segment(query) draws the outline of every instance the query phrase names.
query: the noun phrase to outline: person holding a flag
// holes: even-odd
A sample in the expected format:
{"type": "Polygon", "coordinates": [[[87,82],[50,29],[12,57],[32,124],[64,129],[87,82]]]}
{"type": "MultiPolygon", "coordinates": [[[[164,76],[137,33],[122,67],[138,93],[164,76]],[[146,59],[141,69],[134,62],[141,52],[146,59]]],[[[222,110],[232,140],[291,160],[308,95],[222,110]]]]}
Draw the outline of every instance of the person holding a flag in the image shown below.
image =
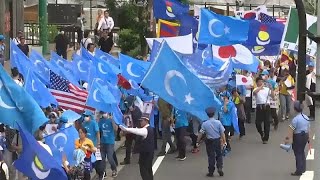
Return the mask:
{"type": "Polygon", "coordinates": [[[78,138],[75,142],[75,149],[79,149],[83,150],[86,155],[86,156],[84,159],[85,164],[84,167],[85,167],[84,174],[84,180],[90,180],[91,178],[91,171],[92,167],[91,158],[92,153],[95,153],[97,149],[91,140],[87,138],[87,130],[83,127],[82,127],[78,130],[79,134],[79,140],[78,138]]]}
{"type": "Polygon", "coordinates": [[[294,104],[294,109],[297,115],[295,116],[289,126],[288,134],[285,139],[285,144],[288,144],[292,142],[292,149],[293,149],[296,161],[296,171],[290,174],[293,176],[301,176],[306,170],[306,159],[304,150],[306,145],[309,140],[310,134],[310,124],[309,119],[307,115],[303,114],[303,106],[299,101],[295,101],[294,104]]]}

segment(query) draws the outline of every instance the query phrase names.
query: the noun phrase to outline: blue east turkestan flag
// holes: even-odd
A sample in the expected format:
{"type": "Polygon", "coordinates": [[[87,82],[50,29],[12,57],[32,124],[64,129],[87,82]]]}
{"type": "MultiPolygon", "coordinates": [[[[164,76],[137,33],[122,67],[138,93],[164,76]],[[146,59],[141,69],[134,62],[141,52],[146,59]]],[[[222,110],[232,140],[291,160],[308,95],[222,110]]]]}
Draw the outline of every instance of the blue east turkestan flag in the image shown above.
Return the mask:
{"type": "Polygon", "coordinates": [[[149,61],[152,62],[154,61],[156,56],[158,53],[161,46],[161,43],[155,40],[153,40],[153,45],[150,53],[150,57],[149,61]]]}
{"type": "Polygon", "coordinates": [[[25,77],[26,77],[29,69],[30,67],[31,69],[32,65],[29,59],[20,49],[20,48],[11,41],[10,42],[10,47],[11,45],[10,54],[10,60],[11,68],[12,68],[16,67],[21,74],[25,77]]]}
{"type": "Polygon", "coordinates": [[[1,116],[0,121],[1,122],[14,128],[17,129],[17,122],[25,129],[31,133],[35,132],[39,127],[48,121],[43,112],[39,106],[36,102],[23,88],[16,84],[0,64],[0,112],[1,116]]]}
{"type": "Polygon", "coordinates": [[[233,17],[225,16],[217,14],[207,9],[202,8],[201,10],[199,24],[199,35],[198,42],[201,44],[211,44],[221,46],[225,46],[244,42],[248,39],[249,23],[248,21],[240,20],[233,17]]]}
{"type": "Polygon", "coordinates": [[[44,61],[47,61],[44,57],[34,50],[32,50],[29,56],[30,61],[33,66],[32,70],[38,74],[38,78],[42,81],[41,82],[47,85],[51,84],[50,83],[50,73],[49,66],[48,68],[44,61]]]}
{"type": "Polygon", "coordinates": [[[176,15],[187,14],[189,13],[189,5],[185,5],[180,2],[177,0],[154,0],[153,3],[153,7],[154,17],[157,19],[172,20],[177,19],[176,15]]]}
{"type": "Polygon", "coordinates": [[[120,61],[111,55],[100,50],[101,49],[96,49],[95,52],[95,56],[99,59],[106,61],[111,64],[119,68],[120,68],[120,61]]]}
{"type": "Polygon", "coordinates": [[[156,59],[152,64],[150,68],[142,82],[143,87],[145,87],[156,94],[161,98],[168,102],[177,108],[195,115],[198,114],[198,117],[203,120],[207,119],[205,112],[206,108],[213,106],[220,108],[221,103],[216,97],[212,91],[194,74],[187,69],[176,54],[174,52],[168,45],[166,42],[163,42],[161,46],[160,51],[156,59]]]}
{"type": "MultiPolygon", "coordinates": [[[[23,147],[23,151],[19,158],[13,163],[14,167],[28,177],[32,179],[36,179],[55,180],[59,179],[60,180],[67,180],[66,174],[62,167],[62,165],[55,161],[54,157],[45,149],[41,146],[31,134],[24,129],[19,126],[19,130],[22,141],[23,147]]],[[[74,147],[74,142],[72,144],[74,147]]]]}
{"type": "Polygon", "coordinates": [[[94,79],[90,88],[86,104],[89,106],[97,109],[104,112],[111,112],[111,105],[113,104],[117,104],[117,101],[110,91],[108,86],[106,84],[105,86],[101,85],[98,79],[94,79]]]}
{"type": "Polygon", "coordinates": [[[82,80],[88,82],[89,80],[89,76],[88,76],[91,63],[85,60],[84,60],[79,56],[78,55],[74,55],[73,57],[73,61],[71,62],[73,67],[73,71],[78,80],[82,80]]]}
{"type": "Polygon", "coordinates": [[[77,130],[72,126],[70,126],[55,133],[45,137],[45,143],[51,148],[53,155],[54,158],[58,164],[62,164],[62,158],[63,154],[65,154],[70,165],[74,165],[75,161],[73,157],[73,153],[75,149],[74,143],[79,137],[77,130]]]}
{"type": "Polygon", "coordinates": [[[147,71],[150,66],[150,62],[146,62],[139,60],[133,58],[122,54],[120,54],[119,59],[120,59],[122,74],[126,79],[131,79],[137,82],[138,83],[140,83],[144,77],[147,71]]]}
{"type": "Polygon", "coordinates": [[[32,70],[29,70],[28,76],[26,77],[25,78],[25,82],[24,87],[26,91],[30,94],[39,105],[43,108],[49,107],[51,104],[58,105],[58,103],[57,101],[49,91],[49,89],[43,84],[32,70]]]}
{"type": "Polygon", "coordinates": [[[199,78],[208,86],[212,88],[219,88],[227,84],[229,78],[233,70],[233,67],[231,62],[224,62],[212,56],[212,52],[210,52],[211,48],[206,48],[205,50],[197,52],[190,56],[191,55],[183,55],[181,59],[185,66],[199,78]]]}
{"type": "Polygon", "coordinates": [[[256,20],[251,20],[248,34],[248,38],[246,42],[243,43],[247,46],[257,46],[274,45],[278,45],[281,43],[282,37],[284,30],[284,24],[278,23],[262,23],[256,20]]]}

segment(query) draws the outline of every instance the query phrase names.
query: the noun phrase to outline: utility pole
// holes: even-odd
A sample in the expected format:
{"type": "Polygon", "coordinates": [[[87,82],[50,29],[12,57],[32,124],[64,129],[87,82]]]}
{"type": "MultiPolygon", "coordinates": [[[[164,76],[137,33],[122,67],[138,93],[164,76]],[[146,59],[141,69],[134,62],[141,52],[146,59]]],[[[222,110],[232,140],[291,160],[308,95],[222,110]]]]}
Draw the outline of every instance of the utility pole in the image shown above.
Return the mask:
{"type": "Polygon", "coordinates": [[[39,20],[39,25],[40,39],[40,43],[42,46],[42,54],[47,54],[48,52],[48,29],[47,31],[48,26],[48,22],[47,5],[47,0],[39,0],[39,5],[38,3],[39,9],[38,8],[39,20]]]}

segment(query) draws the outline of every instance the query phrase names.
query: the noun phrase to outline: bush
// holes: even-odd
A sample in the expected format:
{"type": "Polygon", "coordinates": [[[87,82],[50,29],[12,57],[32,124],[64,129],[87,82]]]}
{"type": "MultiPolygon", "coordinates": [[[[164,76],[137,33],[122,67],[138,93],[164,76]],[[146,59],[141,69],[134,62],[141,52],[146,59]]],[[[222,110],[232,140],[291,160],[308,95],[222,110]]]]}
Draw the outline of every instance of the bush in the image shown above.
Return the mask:
{"type": "Polygon", "coordinates": [[[129,29],[121,29],[119,33],[119,39],[118,44],[121,49],[121,52],[127,54],[131,51],[132,51],[138,47],[140,48],[140,43],[139,34],[135,33],[133,30],[129,29]]]}
{"type": "Polygon", "coordinates": [[[56,36],[59,32],[58,27],[55,25],[48,25],[48,39],[49,43],[53,43],[56,36]]]}

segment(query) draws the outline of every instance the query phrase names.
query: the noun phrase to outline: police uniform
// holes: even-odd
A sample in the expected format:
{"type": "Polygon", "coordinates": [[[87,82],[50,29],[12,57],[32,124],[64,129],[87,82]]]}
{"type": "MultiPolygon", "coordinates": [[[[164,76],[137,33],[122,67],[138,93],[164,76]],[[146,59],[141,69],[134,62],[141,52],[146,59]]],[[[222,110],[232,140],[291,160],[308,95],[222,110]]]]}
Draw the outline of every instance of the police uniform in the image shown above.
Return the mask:
{"type": "MultiPolygon", "coordinates": [[[[216,118],[210,118],[210,119],[204,122],[203,123],[201,127],[200,133],[205,134],[206,134],[206,138],[205,142],[209,165],[208,168],[208,172],[209,172],[207,176],[213,176],[213,174],[215,170],[215,166],[217,166],[219,175],[223,176],[222,168],[223,166],[223,161],[221,143],[221,137],[224,133],[225,129],[220,121],[215,119],[216,118]]],[[[214,108],[209,108],[206,110],[207,114],[216,112],[214,108]]]]}
{"type": "MultiPolygon", "coordinates": [[[[153,163],[154,153],[154,129],[148,124],[141,128],[126,128],[121,125],[120,126],[121,129],[130,133],[136,134],[137,135],[141,137],[137,142],[138,144],[137,145],[139,153],[139,160],[140,174],[143,180],[153,180],[152,161],[153,163]]],[[[149,122],[149,118],[145,117],[141,117],[139,120],[145,120],[149,122]]]]}
{"type": "Polygon", "coordinates": [[[300,113],[294,117],[290,125],[289,126],[293,131],[293,138],[292,149],[293,149],[296,161],[296,169],[295,173],[292,173],[292,175],[300,175],[306,171],[306,159],[304,150],[307,143],[309,139],[309,134],[310,124],[309,119],[306,115],[302,113],[302,108],[299,102],[295,102],[294,104],[294,108],[300,113]]]}

